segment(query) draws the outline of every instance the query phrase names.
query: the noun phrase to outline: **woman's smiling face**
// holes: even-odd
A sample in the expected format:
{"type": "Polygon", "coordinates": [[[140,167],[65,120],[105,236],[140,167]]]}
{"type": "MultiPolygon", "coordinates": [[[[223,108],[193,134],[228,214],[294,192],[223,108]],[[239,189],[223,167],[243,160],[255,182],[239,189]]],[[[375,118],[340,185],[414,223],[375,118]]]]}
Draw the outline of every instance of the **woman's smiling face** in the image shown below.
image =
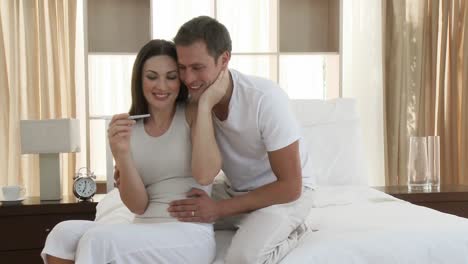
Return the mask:
{"type": "Polygon", "coordinates": [[[163,111],[171,109],[174,107],[180,88],[180,83],[178,69],[176,61],[168,55],[159,55],[158,56],[154,56],[146,60],[143,66],[142,77],[143,93],[148,103],[149,108],[153,108],[160,111],[163,110],[163,111]]]}

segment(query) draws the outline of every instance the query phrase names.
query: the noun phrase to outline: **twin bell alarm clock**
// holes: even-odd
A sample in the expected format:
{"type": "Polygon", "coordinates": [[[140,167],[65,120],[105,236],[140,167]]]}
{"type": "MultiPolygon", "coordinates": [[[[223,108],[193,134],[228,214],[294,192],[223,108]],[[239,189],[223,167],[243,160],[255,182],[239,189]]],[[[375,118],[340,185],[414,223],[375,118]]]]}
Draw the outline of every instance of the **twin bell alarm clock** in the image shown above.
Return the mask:
{"type": "Polygon", "coordinates": [[[97,186],[95,181],[96,177],[92,171],[85,167],[81,167],[77,172],[74,178],[73,188],[73,192],[76,197],[81,200],[87,200],[92,198],[96,192],[97,190],[97,186]]]}

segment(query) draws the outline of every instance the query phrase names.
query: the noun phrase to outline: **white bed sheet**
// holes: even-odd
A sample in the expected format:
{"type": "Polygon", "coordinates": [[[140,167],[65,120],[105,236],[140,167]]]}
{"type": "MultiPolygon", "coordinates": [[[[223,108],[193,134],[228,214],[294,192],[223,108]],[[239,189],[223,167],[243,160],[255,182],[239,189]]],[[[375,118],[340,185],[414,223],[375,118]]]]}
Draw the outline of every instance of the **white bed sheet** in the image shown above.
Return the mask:
{"type": "MultiPolygon", "coordinates": [[[[322,187],[317,191],[315,207],[308,218],[308,222],[312,229],[317,231],[309,233],[291,253],[283,259],[282,264],[348,263],[352,264],[419,263],[445,263],[449,264],[468,263],[468,219],[442,213],[431,209],[410,204],[368,187],[322,187]]],[[[216,231],[217,255],[214,263],[221,264],[228,248],[233,234],[231,231],[216,231]]]]}

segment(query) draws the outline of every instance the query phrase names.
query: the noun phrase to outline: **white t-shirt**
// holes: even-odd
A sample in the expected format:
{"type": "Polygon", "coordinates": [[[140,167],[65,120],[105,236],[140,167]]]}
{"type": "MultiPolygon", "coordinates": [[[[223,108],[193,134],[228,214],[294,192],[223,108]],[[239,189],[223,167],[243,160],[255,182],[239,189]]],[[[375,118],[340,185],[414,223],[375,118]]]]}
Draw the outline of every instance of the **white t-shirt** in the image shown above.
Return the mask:
{"type": "Polygon", "coordinates": [[[299,139],[301,163],[302,167],[303,185],[313,187],[315,182],[311,175],[310,163],[308,154],[305,147],[301,142],[302,138],[299,125],[290,107],[288,96],[277,84],[269,80],[253,76],[248,76],[237,71],[230,69],[233,82],[233,91],[229,106],[228,118],[222,122],[214,115],[216,137],[223,159],[223,170],[235,191],[249,191],[278,180],[271,168],[268,157],[268,152],[284,148],[299,139]]]}

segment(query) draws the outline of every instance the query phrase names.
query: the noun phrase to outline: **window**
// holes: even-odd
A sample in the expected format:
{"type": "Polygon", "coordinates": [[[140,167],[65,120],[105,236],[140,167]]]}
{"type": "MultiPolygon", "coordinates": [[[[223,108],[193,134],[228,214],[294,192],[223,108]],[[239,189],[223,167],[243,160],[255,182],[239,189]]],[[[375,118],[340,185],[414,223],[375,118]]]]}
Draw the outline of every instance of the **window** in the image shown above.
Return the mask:
{"type": "MultiPolygon", "coordinates": [[[[216,18],[228,28],[233,42],[233,49],[230,67],[247,74],[260,76],[277,82],[289,95],[291,99],[324,99],[338,96],[339,76],[339,59],[337,39],[333,40],[333,33],[321,38],[305,30],[303,34],[299,31],[309,28],[303,25],[300,29],[295,25],[297,19],[283,19],[288,16],[295,18],[298,9],[308,17],[319,17],[326,21],[312,22],[319,23],[320,30],[334,32],[325,25],[339,24],[330,22],[333,12],[323,12],[324,8],[336,8],[336,1],[310,0],[306,1],[266,0],[261,1],[241,0],[202,0],[198,1],[182,0],[152,0],[148,5],[140,3],[150,0],[140,0],[127,3],[139,6],[133,9],[150,8],[148,20],[151,25],[150,34],[151,38],[172,39],[181,25],[195,16],[204,15],[216,18]],[[299,40],[291,39],[291,31],[298,31],[296,35],[304,35],[303,37],[315,41],[306,45],[299,40]],[[282,36],[289,38],[279,40],[282,36]]],[[[108,48],[114,52],[88,52],[89,90],[89,116],[109,115],[128,111],[131,102],[130,89],[131,72],[136,53],[122,52],[115,52],[116,48],[108,48]]],[[[90,165],[100,180],[105,180],[106,170],[106,130],[104,121],[91,119],[90,124],[90,165]]]]}
{"type": "MultiPolygon", "coordinates": [[[[128,112],[131,104],[131,91],[130,89],[132,68],[136,55],[120,54],[90,54],[88,57],[89,98],[89,114],[91,117],[107,115],[111,115],[118,113],[128,112]]],[[[102,161],[106,160],[106,149],[107,131],[104,120],[100,119],[91,119],[89,124],[90,134],[90,163],[89,165],[100,180],[104,180],[106,173],[106,163],[102,161]]]]}

